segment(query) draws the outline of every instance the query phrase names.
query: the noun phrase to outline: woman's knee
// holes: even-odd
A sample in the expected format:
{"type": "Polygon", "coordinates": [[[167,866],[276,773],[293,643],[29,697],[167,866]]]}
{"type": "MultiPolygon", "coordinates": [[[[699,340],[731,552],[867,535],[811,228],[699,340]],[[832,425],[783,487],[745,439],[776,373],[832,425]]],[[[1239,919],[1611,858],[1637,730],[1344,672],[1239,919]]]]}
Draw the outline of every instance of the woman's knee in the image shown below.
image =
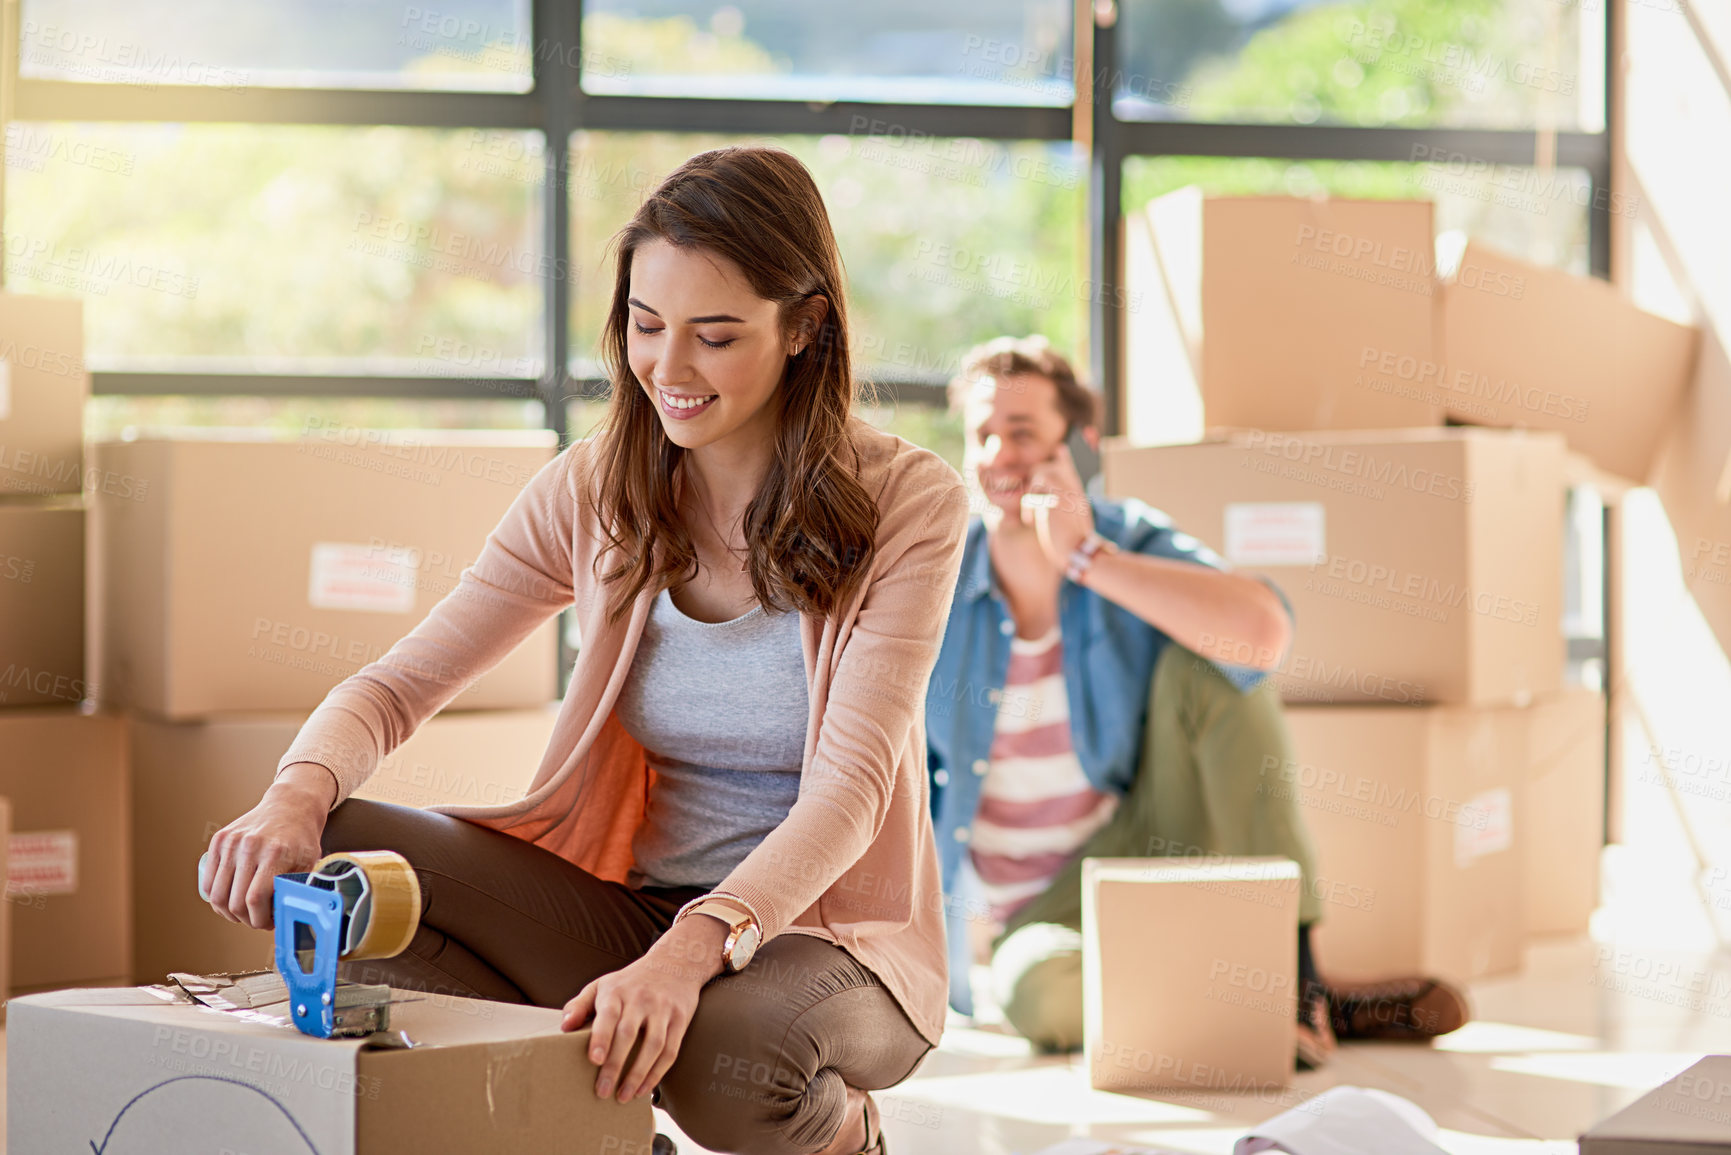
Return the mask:
{"type": "Polygon", "coordinates": [[[787,1155],[818,1150],[831,1140],[842,1118],[849,1080],[862,1087],[878,1084],[878,1073],[838,1055],[847,1049],[837,1021],[872,1022],[882,990],[859,964],[834,945],[809,936],[787,935],[771,941],[743,973],[724,977],[705,988],[674,1063],[661,1083],[662,1104],[691,1139],[708,1149],[746,1155],[787,1155]],[[846,1077],[835,1063],[849,1066],[846,1077]]]}
{"type": "Polygon", "coordinates": [[[368,799],[349,798],[329,812],[321,836],[321,849],[326,854],[342,851],[377,850],[394,850],[415,861],[414,848],[435,836],[436,817],[416,808],[368,799]]]}
{"type": "Polygon", "coordinates": [[[321,848],[327,854],[344,850],[376,849],[369,840],[376,840],[382,832],[381,827],[388,825],[388,816],[384,812],[384,804],[365,799],[350,799],[344,801],[329,812],[321,836],[321,848]]]}
{"type": "Polygon", "coordinates": [[[706,989],[679,1048],[678,1058],[660,1082],[662,1105],[691,1139],[706,1149],[743,1155],[776,1154],[802,1150],[786,1141],[787,1126],[810,1089],[823,1080],[809,1076],[783,1049],[769,1020],[776,1017],[759,991],[745,996],[729,989],[725,981],[706,989]]]}

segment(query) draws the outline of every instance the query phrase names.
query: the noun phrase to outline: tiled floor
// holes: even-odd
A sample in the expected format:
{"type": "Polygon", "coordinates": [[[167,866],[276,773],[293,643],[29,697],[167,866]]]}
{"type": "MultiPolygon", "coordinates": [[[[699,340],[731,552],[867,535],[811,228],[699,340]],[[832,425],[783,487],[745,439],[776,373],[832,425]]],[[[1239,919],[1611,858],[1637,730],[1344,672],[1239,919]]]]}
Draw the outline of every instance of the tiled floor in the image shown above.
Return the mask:
{"type": "MultiPolygon", "coordinates": [[[[1439,1142],[1453,1153],[1575,1153],[1577,1134],[1708,1053],[1731,1051],[1731,957],[1638,951],[1579,942],[1535,947],[1521,976],[1477,984],[1470,992],[1476,1021],[1431,1046],[1346,1044],[1328,1069],[1297,1076],[1285,1096],[1190,1095],[1164,1098],[1089,1091],[1079,1058],[1034,1058],[1024,1043],[988,1025],[952,1024],[939,1051],[912,1080],[880,1097],[894,1155],[1025,1155],[1072,1136],[1087,1136],[1161,1146],[1183,1153],[1228,1153],[1244,1129],[1334,1085],[1352,1084],[1390,1091],[1420,1104],[1444,1129],[1439,1142]]],[[[662,1131],[678,1139],[681,1155],[701,1152],[658,1111],[662,1131]]]]}

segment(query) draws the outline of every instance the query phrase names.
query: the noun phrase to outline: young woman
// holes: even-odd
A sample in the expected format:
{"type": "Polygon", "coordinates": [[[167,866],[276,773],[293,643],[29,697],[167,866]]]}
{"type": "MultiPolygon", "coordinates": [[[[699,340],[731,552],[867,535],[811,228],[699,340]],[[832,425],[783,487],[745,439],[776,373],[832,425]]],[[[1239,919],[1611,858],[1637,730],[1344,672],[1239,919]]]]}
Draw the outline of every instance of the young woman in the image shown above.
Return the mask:
{"type": "Polygon", "coordinates": [[[209,885],[218,912],[256,927],[269,926],[272,878],[339,849],[397,849],[417,868],[425,898],[421,928],[401,957],[343,965],[345,978],[565,1009],[566,1030],[591,1024],[598,1096],[653,1095],[692,1139],[714,1151],[780,1153],[883,1151],[872,1091],[902,1082],[940,1038],[947,996],[943,910],[924,768],[924,690],[942,638],[969,511],[963,482],[943,460],[856,418],[841,264],[823,202],[807,170],[785,151],[731,147],[694,156],[652,193],[618,237],[613,300],[602,343],[614,390],[602,431],[563,452],[528,484],[451,594],[387,654],[335,687],[298,734],[260,804],[213,836],[209,885]],[[511,805],[410,808],[347,798],[394,748],[555,612],[575,605],[583,644],[552,740],[527,797],[511,805]]]}

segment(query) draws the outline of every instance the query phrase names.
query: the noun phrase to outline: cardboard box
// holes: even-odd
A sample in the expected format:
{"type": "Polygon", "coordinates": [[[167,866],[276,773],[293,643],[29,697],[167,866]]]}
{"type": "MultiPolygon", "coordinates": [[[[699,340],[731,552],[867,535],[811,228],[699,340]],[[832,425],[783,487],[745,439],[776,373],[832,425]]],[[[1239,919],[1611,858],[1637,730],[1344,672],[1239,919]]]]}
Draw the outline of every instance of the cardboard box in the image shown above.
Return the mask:
{"type": "Polygon", "coordinates": [[[12,929],[11,982],[14,989],[105,980],[128,974],[132,945],[131,906],[129,900],[130,792],[124,719],[112,715],[83,713],[73,706],[0,711],[0,793],[11,802],[12,828],[9,850],[8,910],[12,929]]]}
{"type": "Polygon", "coordinates": [[[1608,283],[1525,262],[1471,241],[1442,289],[1442,358],[1435,377],[1448,415],[1477,424],[1556,430],[1606,470],[1640,483],[1648,479],[1663,439],[1674,421],[1693,368],[1699,331],[1638,309],[1608,283]]]}
{"type": "MultiPolygon", "coordinates": [[[[0,901],[0,991],[11,991],[12,926],[12,896],[8,867],[12,824],[12,810],[9,798],[0,796],[0,895],[4,895],[8,901],[0,901]]],[[[4,1019],[4,1002],[0,1000],[0,1020],[4,1019]]]]}
{"type": "MultiPolygon", "coordinates": [[[[1559,434],[1467,429],[1289,434],[1251,432],[1204,444],[1134,448],[1110,441],[1104,456],[1105,490],[1114,497],[1136,497],[1170,515],[1177,527],[1220,552],[1230,564],[1271,577],[1293,605],[1296,633],[1273,679],[1290,702],[1480,703],[1519,702],[1560,688],[1564,668],[1562,548],[1564,446],[1559,434]]],[[[1221,640],[1206,656],[1246,664],[1267,664],[1241,644],[1221,640]]]]}
{"type": "Polygon", "coordinates": [[[92,695],[85,679],[84,625],[85,513],[79,499],[47,498],[0,501],[0,706],[74,704],[92,695]]]}
{"type": "Polygon", "coordinates": [[[1137,445],[1195,440],[1204,429],[1225,426],[1283,430],[1387,428],[1438,424],[1441,414],[1435,398],[1392,375],[1386,380],[1373,371],[1386,351],[1436,360],[1433,207],[1429,201],[1318,199],[1287,197],[1208,197],[1190,187],[1161,197],[1126,219],[1127,304],[1124,430],[1137,445]]]}
{"type": "Polygon", "coordinates": [[[1286,1084],[1293,1070],[1297,995],[1297,937],[1300,872],[1298,864],[1283,858],[1223,858],[1198,863],[1158,858],[1091,858],[1083,860],[1083,946],[1084,1042],[1091,1087],[1101,1090],[1245,1091],[1286,1084]]]}
{"type": "Polygon", "coordinates": [[[1295,793],[1318,855],[1316,886],[1324,912],[1312,935],[1319,969],[1326,979],[1365,979],[1421,973],[1461,982],[1518,969],[1525,937],[1524,863],[1518,844],[1528,821],[1523,790],[1529,711],[1518,708],[1318,706],[1287,709],[1295,758],[1262,770],[1266,790],[1295,793]]]}
{"type": "Polygon", "coordinates": [[[1594,1125],[1578,1139],[1580,1155],[1706,1155],[1731,1151],[1731,1116],[1725,1109],[1731,1098],[1731,1055],[1710,1055],[1613,1115],[1594,1125]]]}
{"type": "Polygon", "coordinates": [[[1722,649],[1731,654],[1731,354],[1709,328],[1702,336],[1693,380],[1649,480],[1674,530],[1685,584],[1722,649]]]}
{"type": "Polygon", "coordinates": [[[83,351],[82,302],[74,298],[42,297],[0,292],[0,496],[78,494],[83,486],[83,409],[91,389],[83,351]]]}
{"type": "MultiPolygon", "coordinates": [[[[273,714],[181,723],[135,717],[130,728],[134,782],[132,824],[135,854],[131,902],[137,924],[131,971],[140,980],[159,981],[172,971],[208,973],[272,966],[272,934],[223,919],[196,895],[196,863],[218,830],[256,805],[273,780],[277,764],[305,720],[302,714],[273,714]]],[[[503,803],[524,795],[539,766],[553,729],[554,707],[536,709],[441,714],[431,719],[386,759],[356,796],[410,805],[503,803]]]]}
{"type": "MultiPolygon", "coordinates": [[[[523,486],[554,454],[553,434],[540,431],[402,435],[372,430],[323,430],[299,440],[244,439],[232,432],[98,443],[94,453],[99,475],[113,480],[112,493],[98,492],[93,506],[100,701],[176,719],[230,712],[313,709],[338,682],[383,655],[451,591],[523,486]]],[[[451,704],[460,710],[543,705],[556,694],[555,621],[551,619],[451,704]]]]}
{"type": "Polygon", "coordinates": [[[592,1094],[597,1070],[586,1057],[589,1031],[562,1032],[560,1010],[404,992],[392,1008],[392,1028],[406,1032],[416,1047],[380,1049],[357,1039],[317,1039],[300,1034],[286,1019],[286,1001],[243,1011],[222,1011],[137,988],[62,991],[12,1000],[7,1032],[7,1141],[12,1152],[99,1150],[109,1155],[194,1151],[210,1152],[314,1152],[322,1155],[467,1154],[480,1151],[554,1151],[598,1155],[647,1155],[653,1135],[653,1113],[646,1098],[622,1105],[592,1094]]]}
{"type": "Polygon", "coordinates": [[[1600,861],[1603,848],[1607,794],[1606,749],[1606,697],[1598,690],[1575,687],[1535,702],[1527,711],[1521,809],[1528,819],[1518,843],[1522,860],[1526,935],[1531,936],[1584,935],[1600,899],[1600,861]]]}

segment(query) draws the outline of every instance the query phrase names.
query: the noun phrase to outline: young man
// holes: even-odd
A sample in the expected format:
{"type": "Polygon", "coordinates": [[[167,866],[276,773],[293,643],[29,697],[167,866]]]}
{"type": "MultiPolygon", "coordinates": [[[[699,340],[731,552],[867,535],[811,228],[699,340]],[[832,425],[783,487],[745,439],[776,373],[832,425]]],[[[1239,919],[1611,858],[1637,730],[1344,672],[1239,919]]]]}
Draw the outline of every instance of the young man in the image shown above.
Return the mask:
{"type": "Polygon", "coordinates": [[[1094,432],[1096,397],[1042,338],[1000,338],[970,351],[951,387],[951,404],[964,412],[965,476],[983,512],[971,525],[944,641],[928,691],[927,725],[934,822],[950,921],[951,1005],[972,1014],[969,974],[976,932],[989,930],[993,989],[1010,1025],[1044,1050],[1070,1050],[1082,1045],[1080,863],[1085,856],[1279,855],[1299,863],[1305,883],[1300,905],[1300,1063],[1319,1066],[1338,1037],[1427,1037],[1457,1028],[1467,1017],[1459,991],[1427,979],[1403,979],[1355,990],[1323,988],[1311,956],[1308,930],[1322,912],[1313,884],[1315,855],[1294,800],[1284,792],[1261,790],[1264,759],[1292,757],[1278,696],[1263,680],[1284,654],[1292,634],[1291,608],[1271,582],[1238,573],[1147,504],[1087,498],[1065,441],[1075,431],[1094,432]],[[1263,669],[1213,662],[1197,654],[1207,651],[1270,655],[1263,669]]]}

